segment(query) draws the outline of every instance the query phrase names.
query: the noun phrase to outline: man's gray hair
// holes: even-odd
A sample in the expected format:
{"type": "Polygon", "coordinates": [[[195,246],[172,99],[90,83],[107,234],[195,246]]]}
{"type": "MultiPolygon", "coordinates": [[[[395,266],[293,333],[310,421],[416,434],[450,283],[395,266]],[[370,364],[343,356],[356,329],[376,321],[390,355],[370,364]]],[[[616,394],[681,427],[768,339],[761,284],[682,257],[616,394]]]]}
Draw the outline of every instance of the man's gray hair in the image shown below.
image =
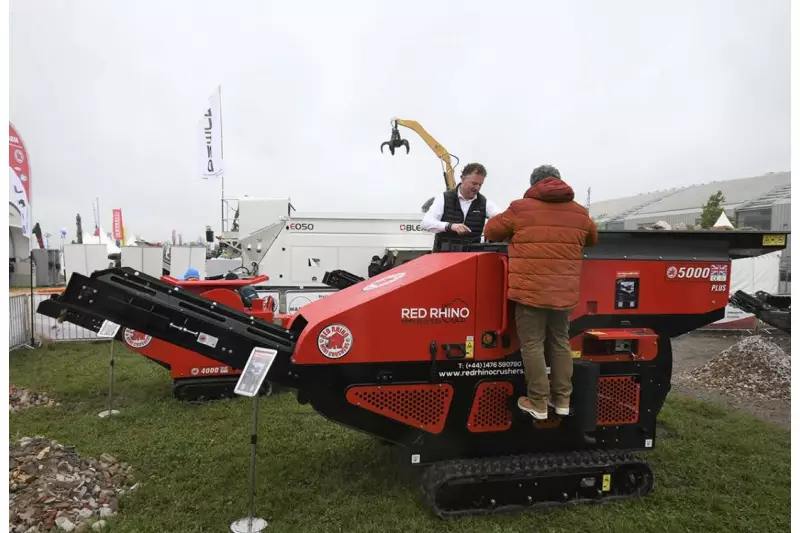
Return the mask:
{"type": "Polygon", "coordinates": [[[531,186],[546,178],[551,177],[558,179],[561,179],[560,173],[558,169],[551,165],[541,165],[533,170],[530,177],[530,182],[531,186]]]}

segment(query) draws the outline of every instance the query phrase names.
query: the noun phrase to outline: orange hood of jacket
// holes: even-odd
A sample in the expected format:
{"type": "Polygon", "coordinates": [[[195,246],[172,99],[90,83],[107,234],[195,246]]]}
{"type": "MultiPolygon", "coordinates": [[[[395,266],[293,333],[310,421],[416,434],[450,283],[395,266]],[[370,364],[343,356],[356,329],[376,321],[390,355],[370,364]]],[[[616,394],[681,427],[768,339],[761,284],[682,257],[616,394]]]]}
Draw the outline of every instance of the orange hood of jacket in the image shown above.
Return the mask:
{"type": "Polygon", "coordinates": [[[579,303],[579,289],[584,247],[596,244],[598,237],[596,226],[583,206],[574,201],[574,192],[568,184],[557,178],[546,178],[528,189],[522,199],[513,201],[506,211],[488,220],[484,229],[485,239],[493,241],[509,241],[508,254],[509,261],[508,296],[513,301],[530,306],[571,311],[579,303]]]}

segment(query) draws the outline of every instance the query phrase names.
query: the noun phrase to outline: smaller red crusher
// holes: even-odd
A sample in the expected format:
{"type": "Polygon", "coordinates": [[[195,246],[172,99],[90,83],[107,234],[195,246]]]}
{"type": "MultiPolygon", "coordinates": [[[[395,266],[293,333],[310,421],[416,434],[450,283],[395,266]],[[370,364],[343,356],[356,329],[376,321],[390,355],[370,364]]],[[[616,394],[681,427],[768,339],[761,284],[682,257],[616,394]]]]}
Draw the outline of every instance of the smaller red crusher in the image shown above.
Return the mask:
{"type": "MultiPolygon", "coordinates": [[[[194,402],[234,397],[233,390],[241,374],[241,370],[180,346],[127,327],[121,327],[115,338],[133,351],[169,370],[173,381],[173,396],[180,400],[194,402]]],[[[194,280],[186,281],[163,275],[161,280],[173,286],[177,290],[184,290],[230,308],[271,323],[287,324],[290,316],[275,313],[276,306],[273,297],[265,299],[258,298],[251,286],[269,280],[268,276],[262,275],[249,279],[194,280]]],[[[66,313],[62,317],[63,307],[56,305],[56,300],[45,300],[40,306],[38,312],[53,318],[68,320],[95,332],[99,331],[102,321],[89,319],[87,314],[66,313]]],[[[262,396],[273,393],[273,384],[265,380],[261,390],[262,396]]],[[[214,342],[209,339],[201,338],[201,342],[214,342]]]]}

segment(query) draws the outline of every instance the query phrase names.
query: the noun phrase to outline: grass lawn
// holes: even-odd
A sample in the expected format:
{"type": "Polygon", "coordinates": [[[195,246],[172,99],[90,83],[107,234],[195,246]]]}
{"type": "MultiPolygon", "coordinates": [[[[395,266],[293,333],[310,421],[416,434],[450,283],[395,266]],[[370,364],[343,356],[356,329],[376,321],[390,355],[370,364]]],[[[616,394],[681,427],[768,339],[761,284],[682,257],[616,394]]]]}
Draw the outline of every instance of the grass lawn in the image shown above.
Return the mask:
{"type": "MultiPolygon", "coordinates": [[[[656,492],[641,500],[510,516],[441,521],[421,506],[418,488],[419,470],[400,464],[395,450],[366,435],[331,423],[296,401],[292,391],[260,400],[261,429],[257,463],[256,514],[269,520],[269,531],[381,532],[445,531],[505,532],[717,532],[790,531],[790,432],[777,427],[686,398],[670,397],[660,419],[668,433],[647,456],[656,475],[656,492]]],[[[108,344],[64,344],[29,351],[18,350],[9,354],[11,383],[44,392],[62,404],[56,408],[33,408],[10,416],[10,437],[41,435],[75,447],[80,454],[99,457],[104,451],[134,466],[141,487],[120,502],[120,514],[110,520],[112,531],[144,533],[224,532],[232,520],[246,516],[251,400],[242,398],[201,405],[188,405],[172,400],[168,371],[117,345],[115,405],[123,414],[106,420],[95,416],[106,407],[108,376],[108,344]]]]}

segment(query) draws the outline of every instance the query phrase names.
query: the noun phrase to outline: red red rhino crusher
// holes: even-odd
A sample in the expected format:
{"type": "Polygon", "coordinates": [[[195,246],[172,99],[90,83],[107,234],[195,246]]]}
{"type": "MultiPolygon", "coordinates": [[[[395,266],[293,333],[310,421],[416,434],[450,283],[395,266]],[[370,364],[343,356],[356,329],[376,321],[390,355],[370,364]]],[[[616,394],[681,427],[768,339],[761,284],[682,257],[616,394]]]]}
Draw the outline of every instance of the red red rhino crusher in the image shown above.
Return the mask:
{"type": "Polygon", "coordinates": [[[427,469],[422,482],[422,501],[442,518],[584,503],[598,503],[644,496],[653,490],[654,472],[636,453],[656,447],[656,421],[670,388],[672,368],[671,339],[723,318],[729,298],[732,259],[759,255],[785,248],[787,235],[745,231],[601,231],[598,246],[586,250],[581,285],[581,300],[571,317],[571,345],[574,357],[573,392],[570,415],[537,422],[514,406],[526,387],[513,318],[514,305],[506,299],[508,262],[505,245],[488,243],[428,254],[304,306],[281,326],[131,269],[109,269],[71,277],[64,293],[50,301],[67,321],[98,326],[106,319],[241,371],[254,347],[274,348],[279,353],[266,379],[295,390],[298,402],[311,405],[321,416],[403,447],[409,464],[427,469]]]}

